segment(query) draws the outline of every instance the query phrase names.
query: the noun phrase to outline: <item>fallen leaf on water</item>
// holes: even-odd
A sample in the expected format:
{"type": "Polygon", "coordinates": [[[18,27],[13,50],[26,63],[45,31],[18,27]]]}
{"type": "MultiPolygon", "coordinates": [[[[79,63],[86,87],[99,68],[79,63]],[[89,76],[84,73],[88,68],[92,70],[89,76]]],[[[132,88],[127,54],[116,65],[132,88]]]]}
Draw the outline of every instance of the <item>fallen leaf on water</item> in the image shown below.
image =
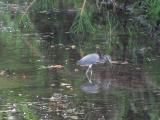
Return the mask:
{"type": "Polygon", "coordinates": [[[136,67],[137,70],[141,70],[141,68],[140,67],[136,67]]]}
{"type": "Polygon", "coordinates": [[[61,86],[71,86],[71,84],[65,83],[61,83],[61,86]]]}
{"type": "Polygon", "coordinates": [[[2,69],[0,72],[0,76],[1,74],[3,76],[5,73],[4,69],[3,71],[2,69]]]}
{"type": "Polygon", "coordinates": [[[73,49],[75,49],[77,47],[74,45],[69,46],[73,49]]]}
{"type": "Polygon", "coordinates": [[[53,65],[54,68],[63,68],[65,66],[59,65],[53,65]]]}
{"type": "Polygon", "coordinates": [[[121,63],[119,61],[111,61],[112,65],[113,64],[121,63]]]}
{"type": "Polygon", "coordinates": [[[75,67],[74,71],[77,72],[80,70],[76,68],[75,67]]]}
{"type": "Polygon", "coordinates": [[[18,94],[18,96],[22,96],[22,94],[18,94]]]}
{"type": "Polygon", "coordinates": [[[73,109],[69,109],[65,111],[68,113],[74,113],[76,109],[74,108],[73,109]]]}
{"type": "Polygon", "coordinates": [[[56,46],[52,45],[49,47],[53,48],[56,46]]]}
{"type": "Polygon", "coordinates": [[[37,69],[47,69],[47,67],[43,65],[42,65],[37,69]]]}
{"type": "Polygon", "coordinates": [[[71,48],[66,47],[65,50],[69,50],[71,48]]]}
{"type": "Polygon", "coordinates": [[[52,96],[52,97],[49,98],[50,101],[56,101],[57,99],[56,98],[52,96]]]}
{"type": "Polygon", "coordinates": [[[73,88],[71,86],[70,90],[73,91],[73,88]]]}
{"type": "Polygon", "coordinates": [[[22,79],[26,79],[26,75],[24,73],[22,76],[22,79]]]}
{"type": "Polygon", "coordinates": [[[54,84],[49,85],[52,87],[53,87],[56,85],[54,84]]]}
{"type": "Polygon", "coordinates": [[[60,69],[64,67],[63,65],[57,65],[59,64],[55,65],[51,65],[47,67],[49,68],[53,68],[60,69]]]}
{"type": "Polygon", "coordinates": [[[68,88],[72,88],[72,86],[70,85],[64,87],[68,88]]]}
{"type": "Polygon", "coordinates": [[[78,120],[78,116],[69,116],[71,119],[78,120]]]}
{"type": "Polygon", "coordinates": [[[112,64],[128,64],[128,62],[126,61],[123,62],[119,61],[111,61],[112,64]]]}
{"type": "Polygon", "coordinates": [[[120,64],[129,64],[127,63],[129,62],[125,61],[120,64]]]}

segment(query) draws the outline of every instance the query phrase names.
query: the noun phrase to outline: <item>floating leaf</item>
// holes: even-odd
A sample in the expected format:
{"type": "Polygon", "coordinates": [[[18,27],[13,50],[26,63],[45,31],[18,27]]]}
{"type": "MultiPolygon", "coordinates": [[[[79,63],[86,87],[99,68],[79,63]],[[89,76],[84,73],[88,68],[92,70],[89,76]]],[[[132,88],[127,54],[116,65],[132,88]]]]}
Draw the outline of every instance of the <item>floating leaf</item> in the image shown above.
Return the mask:
{"type": "Polygon", "coordinates": [[[50,68],[48,69],[53,68],[60,69],[64,67],[63,65],[57,65],[59,64],[55,65],[51,65],[46,68],[50,68]]]}
{"type": "Polygon", "coordinates": [[[78,120],[78,116],[69,116],[71,119],[78,120]]]}
{"type": "Polygon", "coordinates": [[[61,86],[71,86],[71,84],[65,83],[61,83],[61,86]]]}

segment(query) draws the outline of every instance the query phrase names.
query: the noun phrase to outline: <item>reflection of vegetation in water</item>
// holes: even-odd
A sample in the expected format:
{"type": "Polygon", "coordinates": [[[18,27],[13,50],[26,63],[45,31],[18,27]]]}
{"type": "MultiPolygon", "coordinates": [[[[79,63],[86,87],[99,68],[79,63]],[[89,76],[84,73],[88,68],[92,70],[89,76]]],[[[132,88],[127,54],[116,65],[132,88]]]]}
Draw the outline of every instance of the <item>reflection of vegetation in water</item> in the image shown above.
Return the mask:
{"type": "Polygon", "coordinates": [[[27,120],[38,120],[39,118],[36,114],[36,112],[30,109],[28,105],[24,104],[25,105],[21,105],[19,110],[20,110],[21,113],[24,114],[24,119],[27,120]]]}
{"type": "Polygon", "coordinates": [[[160,84],[160,74],[159,73],[160,69],[159,64],[160,66],[159,58],[151,58],[153,59],[147,58],[146,61],[145,66],[146,72],[147,70],[153,79],[154,84],[157,86],[159,86],[160,84]]]}
{"type": "Polygon", "coordinates": [[[159,107],[160,107],[158,103],[157,105],[156,97],[151,94],[150,95],[150,104],[151,104],[149,108],[149,112],[150,120],[159,120],[160,118],[160,111],[159,107]]]}
{"type": "MultiPolygon", "coordinates": [[[[159,57],[152,57],[154,58],[149,59],[151,58],[147,58],[145,62],[145,69],[148,73],[150,77],[151,80],[152,78],[152,81],[148,81],[152,83],[154,88],[156,89],[159,88],[160,84],[160,75],[159,73],[160,69],[159,64],[160,66],[159,57]]],[[[158,101],[159,103],[159,92],[157,91],[151,92],[153,91],[149,91],[149,100],[150,104],[149,107],[149,111],[150,119],[152,120],[156,120],[160,119],[160,111],[159,106],[160,108],[158,101]]]]}
{"type": "Polygon", "coordinates": [[[85,94],[79,93],[77,97],[75,99],[74,104],[76,104],[76,109],[85,113],[82,119],[94,119],[96,120],[101,118],[105,119],[120,120],[124,120],[125,117],[127,113],[129,106],[130,102],[132,101],[127,92],[123,91],[112,91],[112,93],[108,93],[107,90],[105,95],[105,93],[101,94],[85,94]]]}
{"type": "Polygon", "coordinates": [[[34,120],[38,120],[39,119],[37,114],[34,110],[33,107],[35,106],[31,103],[33,102],[28,101],[29,97],[33,97],[33,95],[31,95],[28,89],[18,88],[14,89],[9,89],[1,90],[1,94],[0,92],[1,97],[5,98],[6,99],[1,99],[1,104],[3,101],[3,105],[1,106],[0,113],[0,119],[7,119],[7,120],[12,117],[16,119],[34,120]]]}
{"type": "Polygon", "coordinates": [[[127,94],[126,96],[124,95],[121,96],[117,95],[118,99],[117,97],[118,100],[117,101],[119,102],[118,106],[120,107],[118,108],[117,108],[115,113],[114,118],[113,120],[123,120],[124,115],[125,116],[129,106],[129,99],[127,94]]]}
{"type": "MultiPolygon", "coordinates": [[[[36,59],[42,59],[42,55],[39,51],[39,43],[35,40],[39,37],[34,34],[33,35],[34,27],[31,23],[30,20],[27,15],[23,16],[23,14],[15,14],[8,12],[4,12],[0,18],[2,22],[3,21],[2,31],[0,34],[0,39],[1,39],[0,43],[2,51],[1,54],[2,59],[0,60],[2,64],[0,66],[1,72],[5,72],[4,76],[9,77],[14,80],[15,84],[14,86],[11,81],[8,85],[8,88],[13,87],[21,85],[21,82],[23,82],[23,79],[34,79],[27,76],[30,74],[28,73],[29,68],[30,69],[34,70],[33,69],[42,75],[42,73],[45,74],[45,72],[39,69],[38,71],[38,65],[41,65],[36,62],[36,59]],[[21,33],[23,32],[27,33],[28,34],[21,33]],[[24,71],[19,71],[19,70],[23,70],[24,71]],[[17,83],[19,80],[19,84],[17,83]],[[30,37],[33,36],[35,37],[30,37]]],[[[43,77],[39,78],[39,74],[34,74],[38,76],[36,77],[35,75],[35,81],[30,81],[33,83],[37,83],[42,84],[42,81],[43,77]]],[[[6,86],[7,88],[7,84],[2,84],[6,86]]],[[[10,82],[8,81],[6,80],[6,83],[10,82]]],[[[5,79],[5,77],[2,78],[5,79]]],[[[3,81],[4,80],[0,81],[3,82],[3,81]]]]}

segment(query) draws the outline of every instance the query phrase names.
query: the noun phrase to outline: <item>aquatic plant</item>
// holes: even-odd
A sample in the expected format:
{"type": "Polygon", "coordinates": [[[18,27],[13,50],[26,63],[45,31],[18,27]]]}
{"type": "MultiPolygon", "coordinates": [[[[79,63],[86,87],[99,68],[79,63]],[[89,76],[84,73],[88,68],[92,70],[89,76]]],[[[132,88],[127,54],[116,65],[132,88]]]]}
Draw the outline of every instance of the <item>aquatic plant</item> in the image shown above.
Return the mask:
{"type": "Polygon", "coordinates": [[[106,24],[104,28],[105,33],[104,34],[106,41],[107,45],[106,43],[107,48],[106,46],[107,51],[111,51],[110,52],[113,50],[113,46],[118,43],[119,43],[118,38],[118,33],[117,35],[118,30],[117,30],[119,22],[118,24],[118,21],[114,18],[116,17],[113,17],[111,13],[108,12],[106,18],[106,24]]]}
{"type": "Polygon", "coordinates": [[[159,7],[160,1],[158,0],[144,0],[139,2],[139,7],[142,12],[142,14],[146,15],[153,27],[158,26],[156,25],[160,23],[160,5],[159,7]]]}
{"type": "Polygon", "coordinates": [[[30,109],[28,105],[24,104],[25,105],[20,105],[19,108],[20,112],[25,116],[23,116],[25,120],[39,120],[39,118],[35,111],[34,112],[31,108],[30,109]]]}
{"type": "Polygon", "coordinates": [[[58,2],[60,1],[54,0],[34,0],[30,3],[29,7],[30,6],[29,8],[33,10],[40,11],[40,10],[44,11],[47,10],[51,10],[55,9],[58,5],[58,2]]]}
{"type": "Polygon", "coordinates": [[[83,33],[90,32],[88,33],[93,32],[95,31],[93,26],[91,22],[91,12],[85,9],[87,2],[86,4],[86,0],[84,0],[81,10],[81,11],[78,12],[76,17],[75,18],[75,19],[72,26],[71,25],[71,30],[70,31],[74,33],[83,33]]]}
{"type": "Polygon", "coordinates": [[[93,32],[94,32],[94,28],[92,24],[91,23],[91,19],[90,21],[91,17],[91,14],[90,13],[86,13],[86,12],[82,14],[84,15],[81,15],[80,11],[77,15],[73,24],[71,27],[71,32],[76,33],[83,33],[90,32],[88,33],[93,32]]]}

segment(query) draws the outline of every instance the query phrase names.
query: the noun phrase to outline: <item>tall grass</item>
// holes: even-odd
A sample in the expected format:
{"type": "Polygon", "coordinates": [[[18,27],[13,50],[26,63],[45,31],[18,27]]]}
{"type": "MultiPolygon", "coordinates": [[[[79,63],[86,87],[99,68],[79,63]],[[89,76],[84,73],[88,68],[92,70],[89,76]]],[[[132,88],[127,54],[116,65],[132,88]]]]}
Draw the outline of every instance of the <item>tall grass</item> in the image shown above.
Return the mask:
{"type": "Polygon", "coordinates": [[[140,6],[144,13],[149,19],[152,25],[155,26],[156,26],[158,20],[159,22],[160,18],[160,1],[158,0],[144,0],[143,2],[142,0],[140,6]]]}
{"type": "Polygon", "coordinates": [[[58,1],[56,0],[35,0],[35,2],[31,8],[31,9],[38,10],[38,11],[41,10],[52,10],[58,6],[58,1]]]}
{"type": "Polygon", "coordinates": [[[77,16],[76,16],[72,26],[71,27],[71,32],[76,33],[83,33],[87,32],[90,33],[95,31],[93,26],[91,22],[92,13],[86,9],[86,6],[87,2],[88,1],[84,0],[84,2],[83,2],[81,10],[77,13],[77,16]]]}
{"type": "Polygon", "coordinates": [[[88,32],[89,33],[93,33],[95,30],[91,22],[91,14],[89,11],[87,14],[86,10],[82,15],[81,12],[78,12],[78,13],[74,21],[72,26],[71,27],[70,31],[73,33],[78,33],[76,34],[80,33],[84,33],[88,32]]]}

